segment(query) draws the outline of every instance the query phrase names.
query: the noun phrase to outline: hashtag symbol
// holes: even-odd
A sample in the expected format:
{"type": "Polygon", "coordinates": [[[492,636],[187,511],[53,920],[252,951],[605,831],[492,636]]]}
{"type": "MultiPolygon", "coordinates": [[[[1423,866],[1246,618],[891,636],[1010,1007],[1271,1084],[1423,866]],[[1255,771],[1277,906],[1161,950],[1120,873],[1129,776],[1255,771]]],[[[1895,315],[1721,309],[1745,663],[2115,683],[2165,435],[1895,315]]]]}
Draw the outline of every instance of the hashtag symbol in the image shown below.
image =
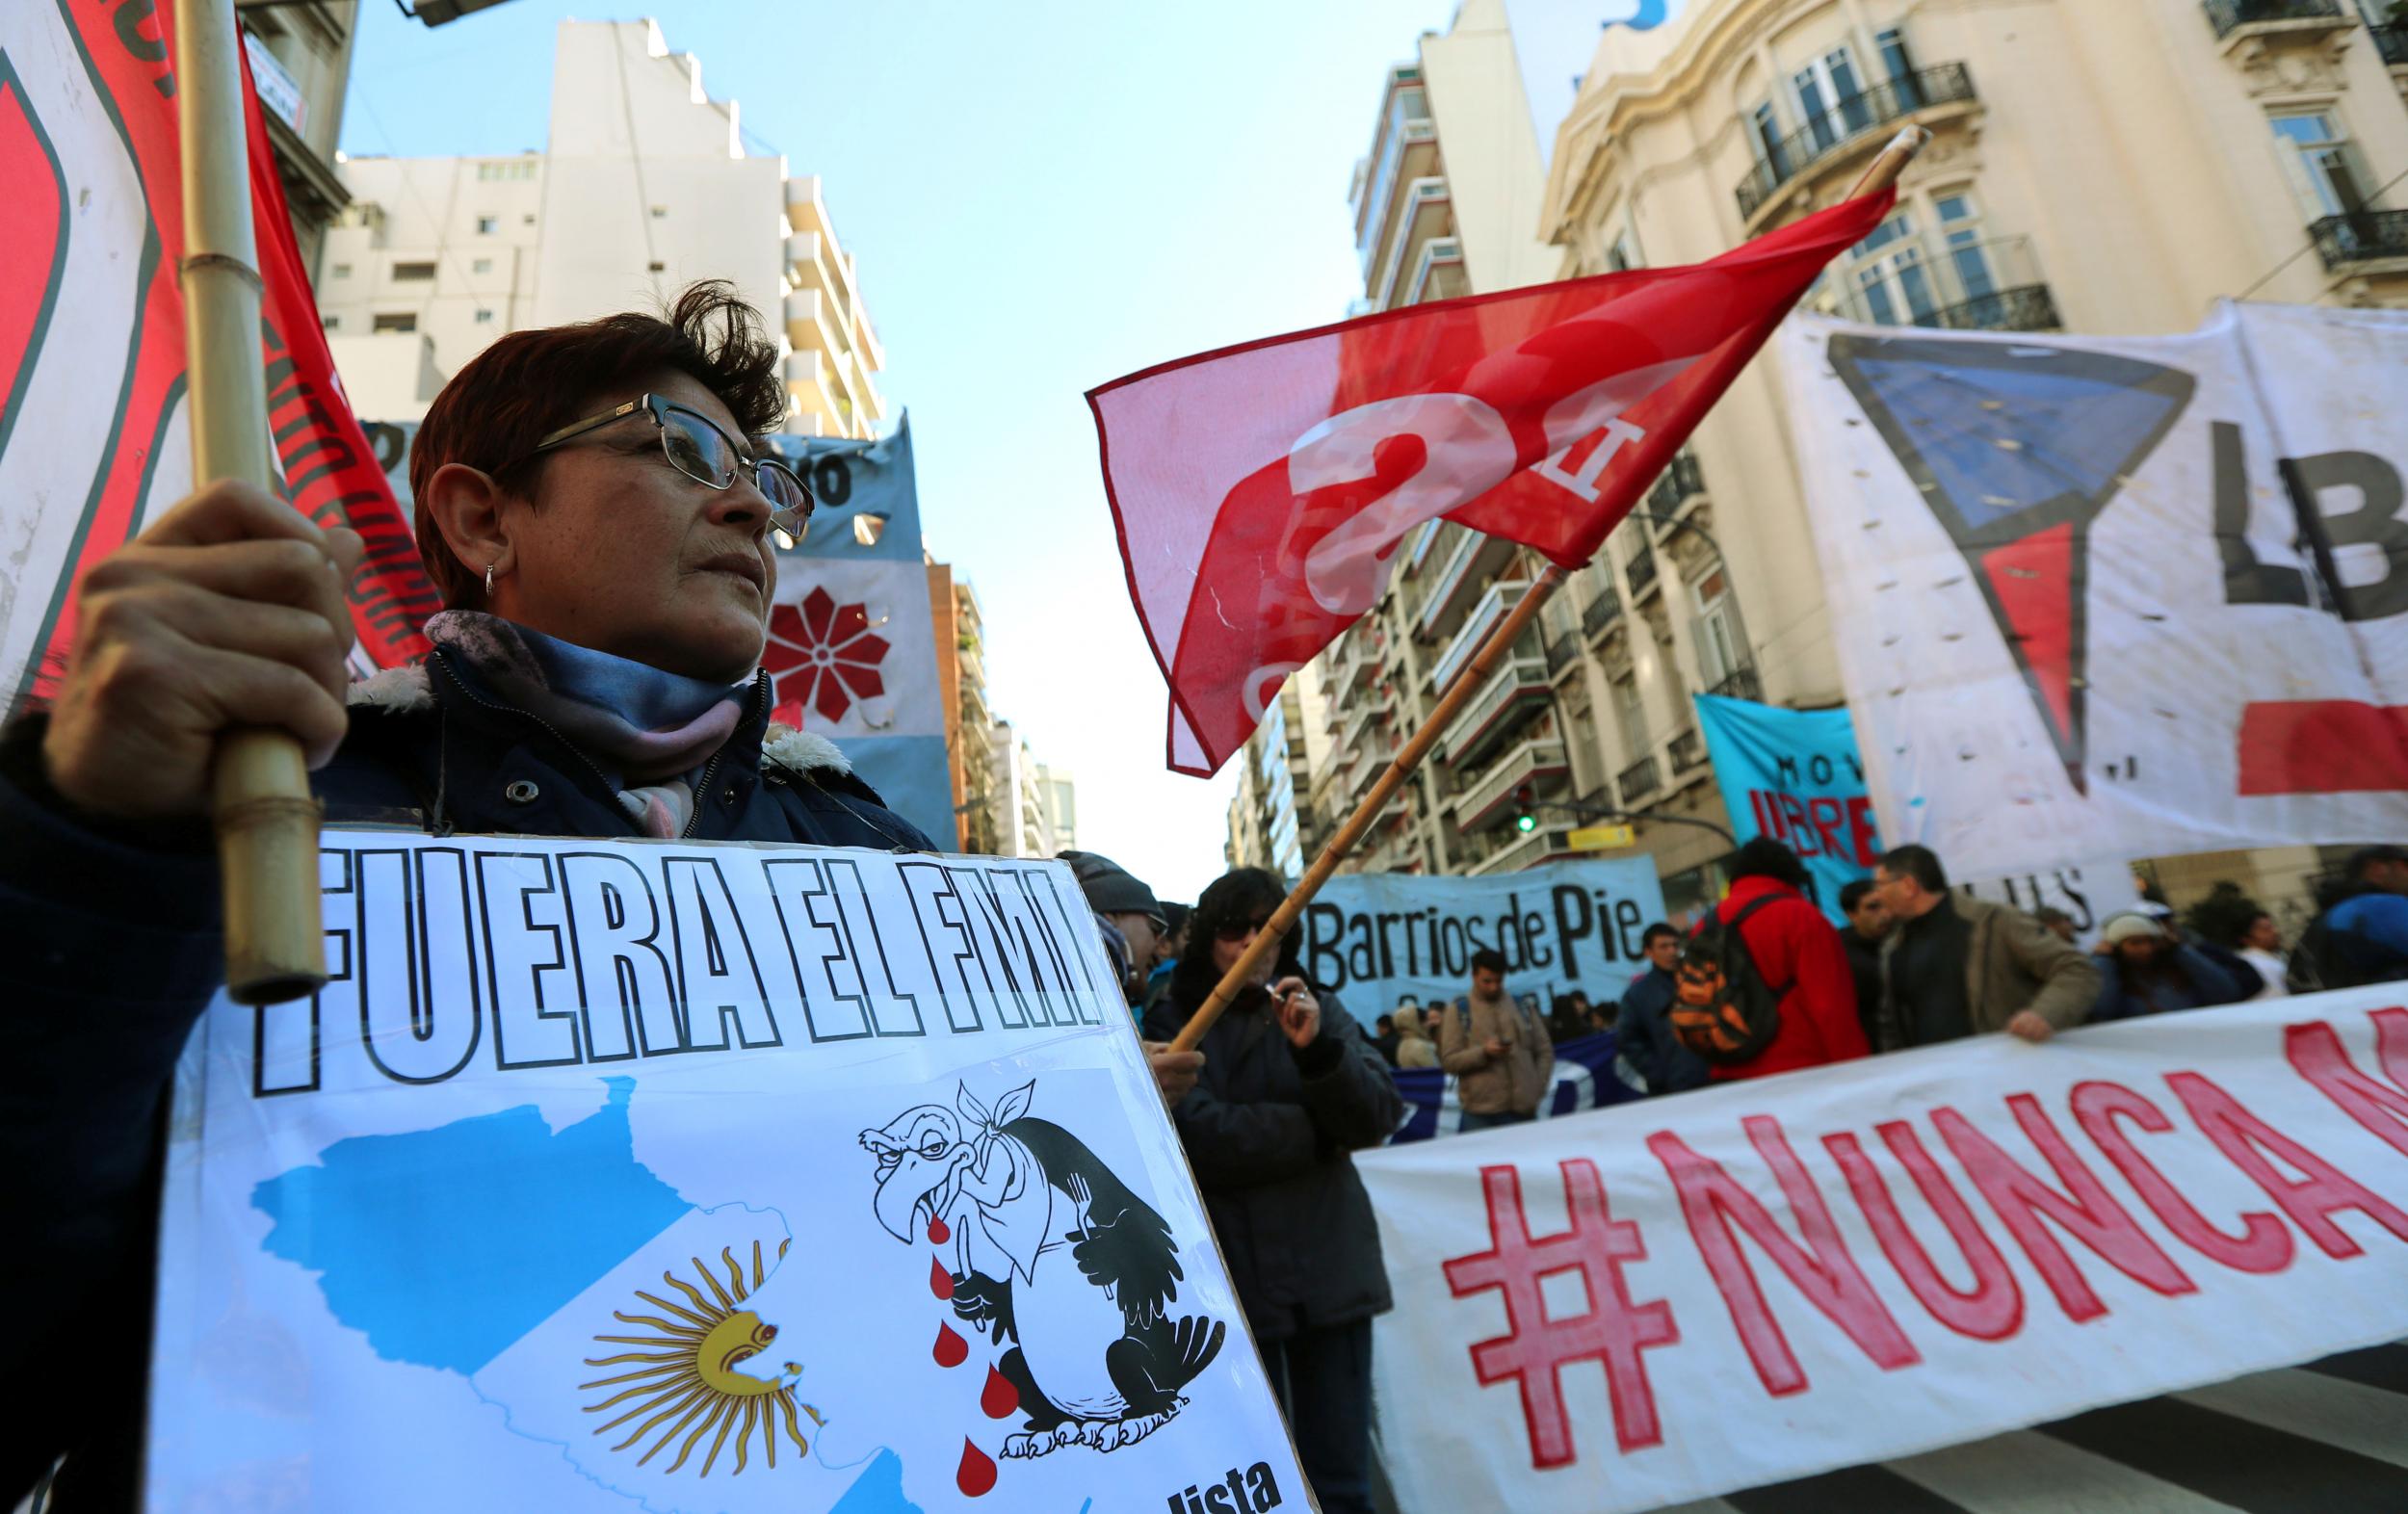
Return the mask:
{"type": "Polygon", "coordinates": [[[1587,1159],[1560,1162],[1571,1229],[1535,1240],[1530,1233],[1517,1167],[1507,1163],[1480,1169],[1492,1244],[1486,1251],[1445,1261],[1444,1269],[1454,1297],[1465,1298],[1494,1288],[1503,1293],[1508,1333],[1472,1345],[1470,1355],[1479,1384],[1517,1381],[1535,1469],[1561,1466],[1577,1459],[1558,1375],[1565,1367],[1592,1359],[1604,1365],[1619,1448],[1625,1451],[1661,1444],[1662,1430],[1641,1352],[1680,1340],[1669,1305],[1662,1300],[1634,1304],[1620,1269],[1625,1263],[1646,1259],[1646,1248],[1636,1222],[1612,1219],[1600,1172],[1587,1159]],[[1541,1292],[1542,1278],[1572,1269],[1581,1273],[1588,1302],[1587,1313],[1550,1319],[1541,1292]]]}

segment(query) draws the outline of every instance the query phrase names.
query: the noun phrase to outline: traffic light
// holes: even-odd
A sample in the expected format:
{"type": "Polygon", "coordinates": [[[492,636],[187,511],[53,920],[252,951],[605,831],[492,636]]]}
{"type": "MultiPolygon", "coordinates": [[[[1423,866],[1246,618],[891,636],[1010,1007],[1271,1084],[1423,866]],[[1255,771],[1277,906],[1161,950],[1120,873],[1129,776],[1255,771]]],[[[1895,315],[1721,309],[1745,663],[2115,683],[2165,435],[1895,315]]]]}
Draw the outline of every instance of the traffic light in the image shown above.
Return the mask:
{"type": "Polygon", "coordinates": [[[1533,811],[1534,797],[1534,787],[1527,784],[1517,789],[1515,796],[1516,810],[1515,819],[1515,829],[1522,834],[1529,834],[1534,831],[1537,822],[1533,811]]]}

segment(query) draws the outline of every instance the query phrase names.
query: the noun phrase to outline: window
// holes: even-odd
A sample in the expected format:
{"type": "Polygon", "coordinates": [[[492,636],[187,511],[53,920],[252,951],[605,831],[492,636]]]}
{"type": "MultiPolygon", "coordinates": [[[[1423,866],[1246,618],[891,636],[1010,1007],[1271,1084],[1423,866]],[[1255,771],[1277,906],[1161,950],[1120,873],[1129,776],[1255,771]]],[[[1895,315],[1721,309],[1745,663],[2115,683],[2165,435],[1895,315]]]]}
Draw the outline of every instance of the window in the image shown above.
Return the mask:
{"type": "Polygon", "coordinates": [[[397,282],[430,281],[435,276],[436,264],[432,261],[395,262],[392,268],[391,278],[397,282]]]}
{"type": "Polygon", "coordinates": [[[1874,41],[1888,78],[1892,83],[1902,83],[1912,76],[1914,68],[1901,30],[1898,28],[1890,28],[1875,34],[1874,41]]]}
{"type": "Polygon", "coordinates": [[[1613,238],[1607,250],[1605,259],[1608,269],[1614,272],[1623,272],[1643,266],[1643,260],[1637,249],[1631,230],[1627,226],[1613,238]]]}
{"type": "Polygon", "coordinates": [[[1979,300],[1995,294],[1998,288],[1976,207],[1968,194],[1954,193],[1938,196],[1933,202],[1941,222],[1948,256],[1958,290],[1957,298],[1966,300],[1979,300]]]}
{"type": "Polygon", "coordinates": [[[1692,640],[1703,684],[1709,691],[1750,666],[1752,662],[1737,601],[1730,593],[1725,569],[1717,564],[1692,590],[1700,611],[1692,623],[1692,640]]]}
{"type": "Polygon", "coordinates": [[[523,216],[522,221],[523,224],[532,225],[536,223],[537,220],[537,216],[533,213],[528,213],[523,216]]]}
{"type": "Polygon", "coordinates": [[[322,318],[322,329],[329,331],[339,330],[341,323],[340,315],[327,315],[322,318]]]}
{"type": "Polygon", "coordinates": [[[348,278],[353,276],[353,265],[348,263],[335,263],[332,268],[331,276],[335,278],[348,278]]]}
{"type": "Polygon", "coordinates": [[[417,315],[412,312],[377,314],[373,319],[372,330],[376,332],[414,332],[417,328],[417,315]]]}
{"type": "Polygon", "coordinates": [[[1801,117],[1818,151],[1827,150],[1848,136],[1871,126],[1871,111],[1862,93],[1851,57],[1846,48],[1841,46],[1793,75],[1801,117]]]}
{"type": "Polygon", "coordinates": [[[493,322],[495,313],[492,309],[480,307],[475,310],[473,318],[475,325],[487,325],[493,322]]]}
{"type": "Polygon", "coordinates": [[[478,274],[489,274],[493,267],[493,260],[489,258],[478,258],[472,262],[472,272],[478,274]]]}
{"type": "Polygon", "coordinates": [[[2370,208],[2367,178],[2354,147],[2328,110],[2273,117],[2271,125],[2279,145],[2285,150],[2288,170],[2304,209],[2314,219],[2352,214],[2370,208]]]}
{"type": "Polygon", "coordinates": [[[1865,320],[1883,325],[1929,325],[1939,306],[1922,247],[1915,238],[1910,212],[1894,214],[1851,250],[1848,276],[1865,320]]]}
{"type": "Polygon", "coordinates": [[[648,271],[652,273],[657,274],[665,272],[667,266],[664,261],[654,260],[648,263],[648,271]]]}
{"type": "Polygon", "coordinates": [[[1615,714],[1625,742],[1625,747],[1634,762],[1648,755],[1650,744],[1642,698],[1635,676],[1625,676],[1612,684],[1615,714]]]}
{"type": "Polygon", "coordinates": [[[1779,123],[1771,102],[1767,100],[1757,105],[1750,115],[1750,126],[1760,160],[1770,168],[1777,176],[1786,178],[1791,170],[1782,142],[1779,123]]]}
{"type": "Polygon", "coordinates": [[[657,220],[666,219],[667,212],[667,206],[657,204],[649,206],[650,218],[657,220]]]}
{"type": "Polygon", "coordinates": [[[491,216],[479,216],[476,220],[476,234],[481,235],[494,235],[498,228],[498,218],[491,216]]]}

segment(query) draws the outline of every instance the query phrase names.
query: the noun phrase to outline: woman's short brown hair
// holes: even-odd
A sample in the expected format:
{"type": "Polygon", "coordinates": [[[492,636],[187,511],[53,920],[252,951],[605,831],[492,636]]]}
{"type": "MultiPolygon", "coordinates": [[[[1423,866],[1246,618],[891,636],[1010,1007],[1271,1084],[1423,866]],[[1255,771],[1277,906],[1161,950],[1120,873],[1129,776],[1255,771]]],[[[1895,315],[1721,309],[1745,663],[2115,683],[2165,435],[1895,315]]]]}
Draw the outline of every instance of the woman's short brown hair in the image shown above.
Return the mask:
{"type": "Polygon", "coordinates": [[[777,349],[759,315],[723,280],[691,285],[663,317],[633,312],[503,336],[463,367],[433,401],[413,442],[408,478],[415,497],[415,530],[422,562],[449,607],[481,602],[481,571],[457,558],[430,512],[430,483],[436,471],[454,461],[486,472],[513,495],[531,498],[538,463],[529,457],[542,435],[585,418],[608,397],[659,373],[686,373],[719,398],[747,435],[757,437],[778,428],[790,411],[777,349]]]}

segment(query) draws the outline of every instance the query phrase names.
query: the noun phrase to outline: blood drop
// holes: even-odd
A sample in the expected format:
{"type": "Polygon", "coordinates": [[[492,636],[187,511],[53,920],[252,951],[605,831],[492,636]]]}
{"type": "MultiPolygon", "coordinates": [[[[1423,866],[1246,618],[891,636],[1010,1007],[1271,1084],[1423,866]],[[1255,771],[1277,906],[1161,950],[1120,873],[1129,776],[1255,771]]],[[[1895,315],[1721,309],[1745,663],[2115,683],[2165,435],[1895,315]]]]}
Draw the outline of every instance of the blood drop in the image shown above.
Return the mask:
{"type": "Polygon", "coordinates": [[[981,1398],[982,1409],[990,1419],[1002,1419],[1012,1414],[1019,1406],[1017,1391],[1013,1384],[1003,1376],[990,1364],[981,1398]]]}
{"type": "MultiPolygon", "coordinates": [[[[940,1322],[940,1328],[932,1348],[932,1357],[937,1364],[948,1369],[959,1366],[965,1361],[968,1353],[968,1342],[948,1324],[940,1322]]],[[[990,1367],[990,1376],[994,1370],[990,1367]]]]}
{"type": "Polygon", "coordinates": [[[974,1499],[993,1489],[997,1476],[996,1463],[966,1437],[956,1475],[956,1486],[963,1495],[974,1499]]]}
{"type": "Polygon", "coordinates": [[[932,1216],[927,1230],[928,1240],[932,1243],[941,1245],[950,1240],[950,1228],[942,1216],[932,1216]]]}
{"type": "Polygon", "coordinates": [[[955,1282],[940,1261],[932,1258],[930,1267],[929,1286],[934,1296],[941,1300],[950,1300],[955,1294],[955,1282]]]}

